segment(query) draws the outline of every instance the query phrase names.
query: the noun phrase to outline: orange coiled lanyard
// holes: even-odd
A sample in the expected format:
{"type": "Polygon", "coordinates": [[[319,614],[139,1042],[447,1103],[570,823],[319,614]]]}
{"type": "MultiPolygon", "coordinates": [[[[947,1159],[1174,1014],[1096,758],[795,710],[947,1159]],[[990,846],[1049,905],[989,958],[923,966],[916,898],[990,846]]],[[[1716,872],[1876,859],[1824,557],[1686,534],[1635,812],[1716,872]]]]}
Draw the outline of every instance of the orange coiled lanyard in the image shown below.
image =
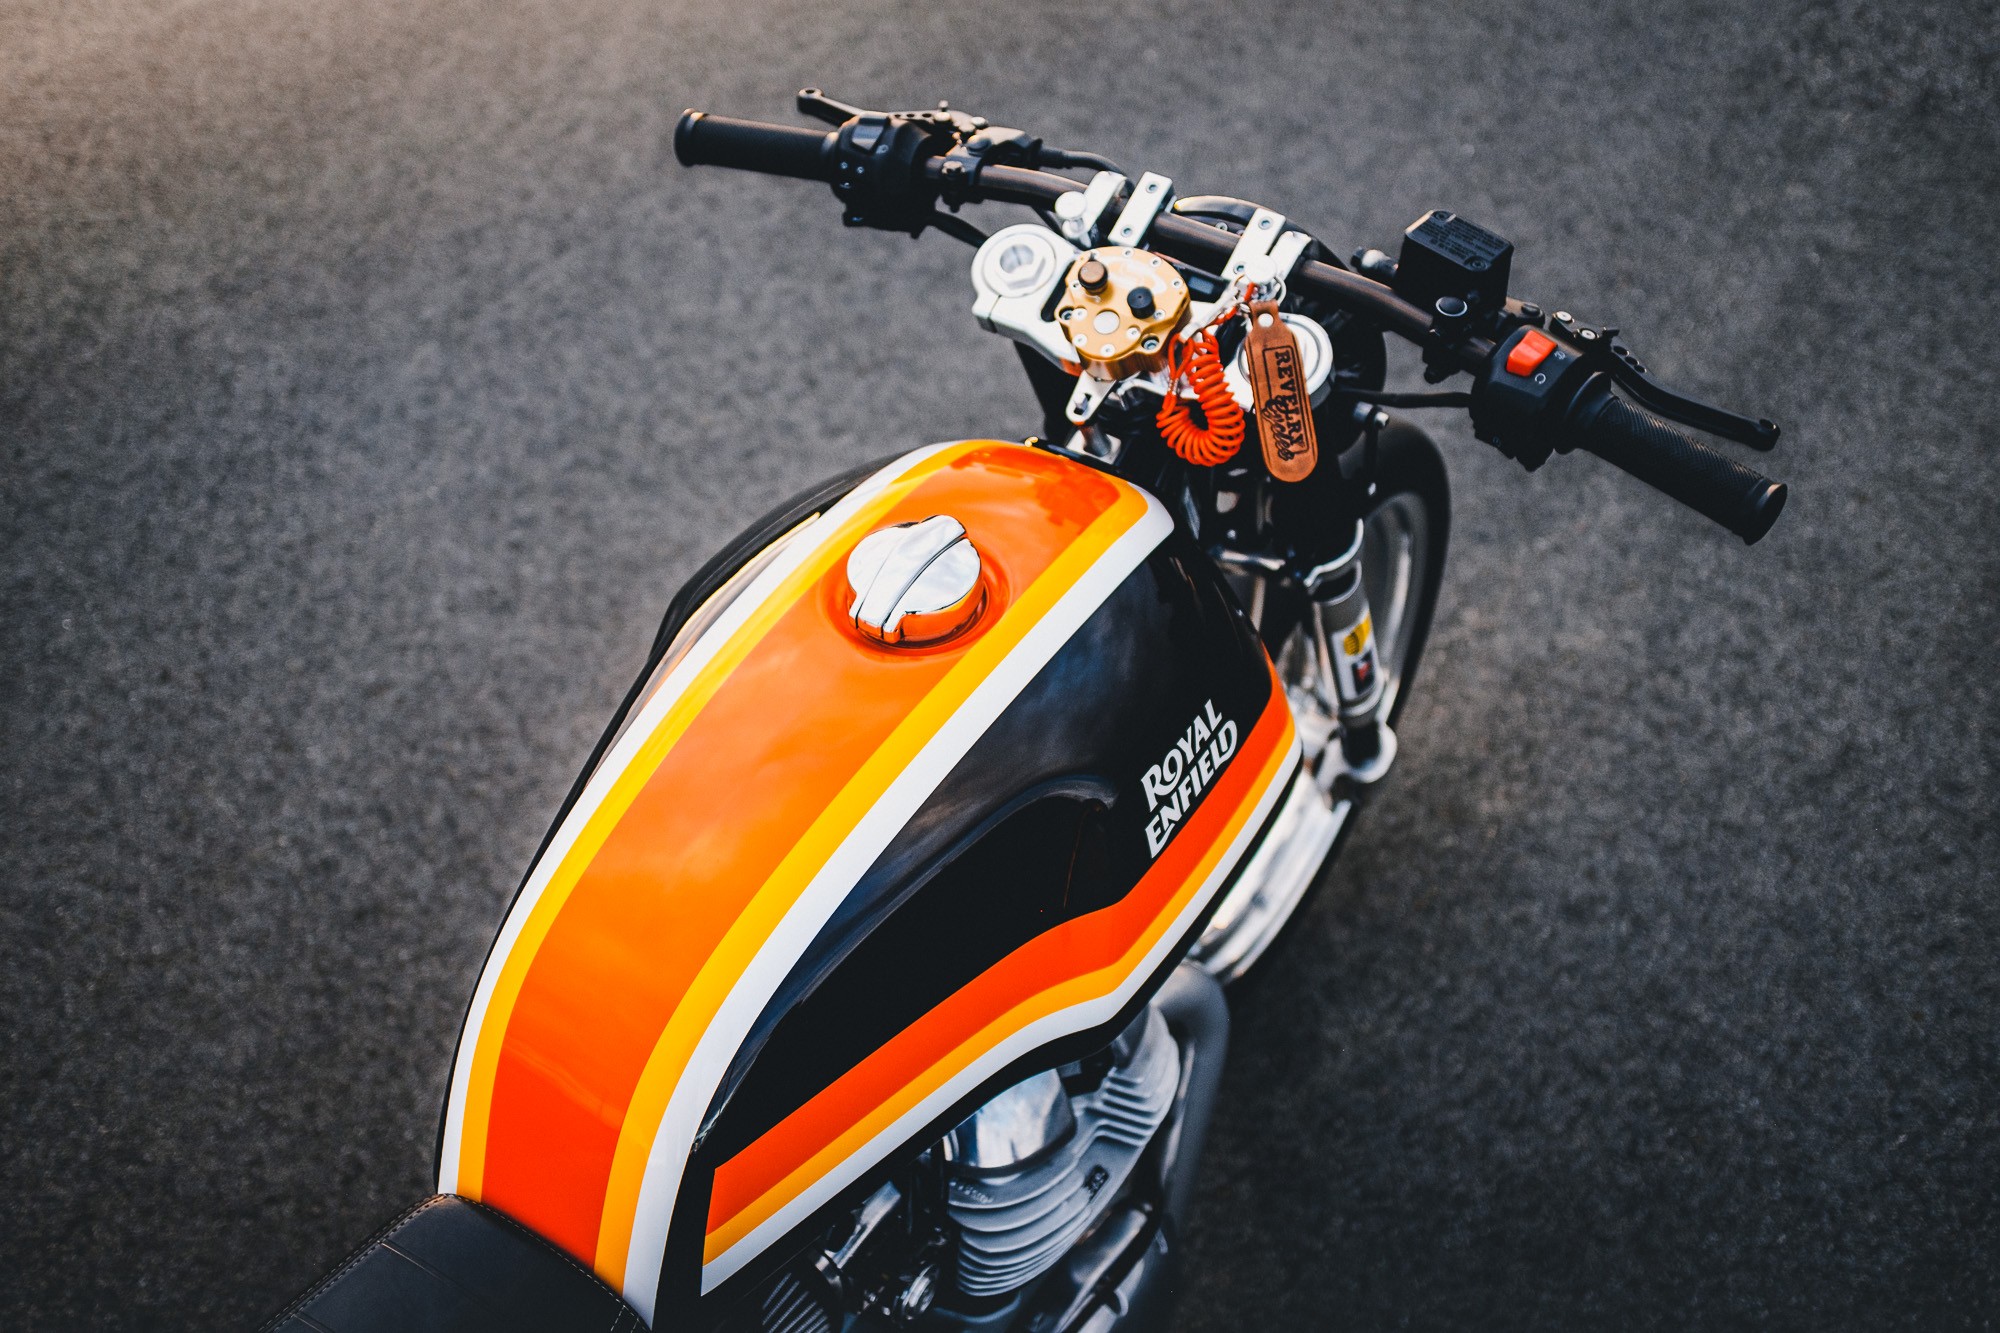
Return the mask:
{"type": "Polygon", "coordinates": [[[1226,384],[1214,327],[1237,312],[1234,304],[1204,328],[1170,347],[1168,360],[1169,382],[1167,393],[1155,419],[1167,445],[1186,462],[1201,466],[1217,466],[1235,456],[1246,435],[1245,415],[1226,384]],[[1193,404],[1179,396],[1178,387],[1184,377],[1196,396],[1193,404]],[[1199,406],[1202,422],[1197,423],[1192,408],[1199,406]]]}

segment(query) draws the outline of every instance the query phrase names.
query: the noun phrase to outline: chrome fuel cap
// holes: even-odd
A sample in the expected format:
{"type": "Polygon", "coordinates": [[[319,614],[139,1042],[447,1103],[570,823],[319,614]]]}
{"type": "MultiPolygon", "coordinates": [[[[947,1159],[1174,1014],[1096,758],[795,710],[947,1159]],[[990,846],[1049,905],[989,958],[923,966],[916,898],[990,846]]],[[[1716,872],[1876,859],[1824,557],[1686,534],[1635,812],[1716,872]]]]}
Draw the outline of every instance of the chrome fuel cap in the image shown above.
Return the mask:
{"type": "Polygon", "coordinates": [[[956,519],[938,514],[918,522],[897,525],[873,532],[856,545],[847,562],[847,577],[854,598],[848,612],[856,632],[874,642],[894,646],[918,646],[947,640],[970,625],[984,605],[981,558],[956,519]]]}

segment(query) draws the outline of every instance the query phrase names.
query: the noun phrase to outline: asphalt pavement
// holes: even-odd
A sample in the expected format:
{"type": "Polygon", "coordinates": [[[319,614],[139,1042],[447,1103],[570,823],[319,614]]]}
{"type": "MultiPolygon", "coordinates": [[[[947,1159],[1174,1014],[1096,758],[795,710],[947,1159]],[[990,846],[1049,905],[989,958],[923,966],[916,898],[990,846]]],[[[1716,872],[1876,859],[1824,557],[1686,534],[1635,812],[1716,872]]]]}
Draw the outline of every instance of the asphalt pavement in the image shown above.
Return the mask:
{"type": "Polygon", "coordinates": [[[952,103],[1210,190],[1272,203],[1346,252],[1445,205],[1514,240],[1516,293],[1614,324],[1669,383],[1780,420],[1791,508],[1753,549],[1587,457],[1524,473],[1435,412],[1455,485],[1454,546],[1433,644],[1405,718],[1399,767],[1285,952],[1236,1004],[1236,1042],[1193,1228],[1179,1329],[1990,1327],[2000,1311],[2000,839],[1995,827],[2000,228],[2000,23],[1991,4],[1724,3],[971,5],[326,0],[16,1],[0,9],[0,498],[0,1327],[231,1328],[253,1323],[426,1188],[455,1028],[504,903],[682,579],[749,518],[814,479],[905,445],[1034,426],[1011,350],[973,325],[961,245],[845,231],[824,188],[673,164],[669,133],[683,106],[779,119],[802,84],[881,106],[952,103]]]}

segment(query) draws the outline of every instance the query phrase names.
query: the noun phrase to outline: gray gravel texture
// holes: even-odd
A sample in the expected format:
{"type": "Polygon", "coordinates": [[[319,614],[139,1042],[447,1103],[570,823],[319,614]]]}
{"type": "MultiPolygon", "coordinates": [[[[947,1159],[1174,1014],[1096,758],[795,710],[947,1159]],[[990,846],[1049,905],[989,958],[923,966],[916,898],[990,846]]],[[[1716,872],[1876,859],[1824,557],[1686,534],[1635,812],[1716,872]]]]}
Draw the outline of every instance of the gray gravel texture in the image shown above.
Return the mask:
{"type": "Polygon", "coordinates": [[[1517,242],[1516,291],[1617,324],[1674,384],[1781,419],[1791,510],[1753,550],[1587,457],[1524,474],[1438,413],[1458,505],[1452,569],[1396,773],[1288,949],[1237,1004],[1237,1037],[1188,1255],[1180,1328],[1989,1327],[2000,1314],[2000,950],[1995,818],[1996,477],[1997,19],[1991,6],[1729,3],[979,5],[282,0],[15,2],[0,10],[0,839],[6,863],[0,954],[0,1325],[13,1329],[230,1327],[254,1322],[427,1186],[436,1114],[460,1012],[504,902],[682,578],[749,518],[810,480],[899,446],[1033,425],[1010,348],[974,328],[959,245],[843,232],[823,188],[673,165],[669,131],[683,105],[780,120],[803,83],[882,105],[953,102],[1211,189],[1268,200],[1338,245],[1387,244],[1425,207],[1453,206],[1517,242]]]}

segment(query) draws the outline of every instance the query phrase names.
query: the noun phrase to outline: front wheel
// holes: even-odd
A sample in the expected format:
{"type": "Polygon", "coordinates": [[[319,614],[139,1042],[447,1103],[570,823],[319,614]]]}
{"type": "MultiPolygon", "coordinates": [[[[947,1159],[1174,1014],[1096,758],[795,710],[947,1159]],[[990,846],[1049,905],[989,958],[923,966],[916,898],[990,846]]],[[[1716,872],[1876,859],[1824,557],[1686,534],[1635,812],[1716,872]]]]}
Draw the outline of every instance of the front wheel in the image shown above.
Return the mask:
{"type": "MultiPolygon", "coordinates": [[[[1295,614],[1288,629],[1270,625],[1274,662],[1291,704],[1306,761],[1266,835],[1211,918],[1190,957],[1225,984],[1243,977],[1258,963],[1298,915],[1351,826],[1358,807],[1355,798],[1333,782],[1327,753],[1338,752],[1335,715],[1324,695],[1310,629],[1295,614]]],[[[1410,424],[1394,419],[1381,431],[1375,486],[1362,515],[1362,575],[1372,616],[1383,689],[1379,716],[1393,728],[1406,704],[1435,611],[1449,535],[1449,490],[1443,457],[1428,436],[1410,424]]],[[[1254,589],[1247,604],[1262,608],[1298,604],[1296,590],[1254,589]]]]}

